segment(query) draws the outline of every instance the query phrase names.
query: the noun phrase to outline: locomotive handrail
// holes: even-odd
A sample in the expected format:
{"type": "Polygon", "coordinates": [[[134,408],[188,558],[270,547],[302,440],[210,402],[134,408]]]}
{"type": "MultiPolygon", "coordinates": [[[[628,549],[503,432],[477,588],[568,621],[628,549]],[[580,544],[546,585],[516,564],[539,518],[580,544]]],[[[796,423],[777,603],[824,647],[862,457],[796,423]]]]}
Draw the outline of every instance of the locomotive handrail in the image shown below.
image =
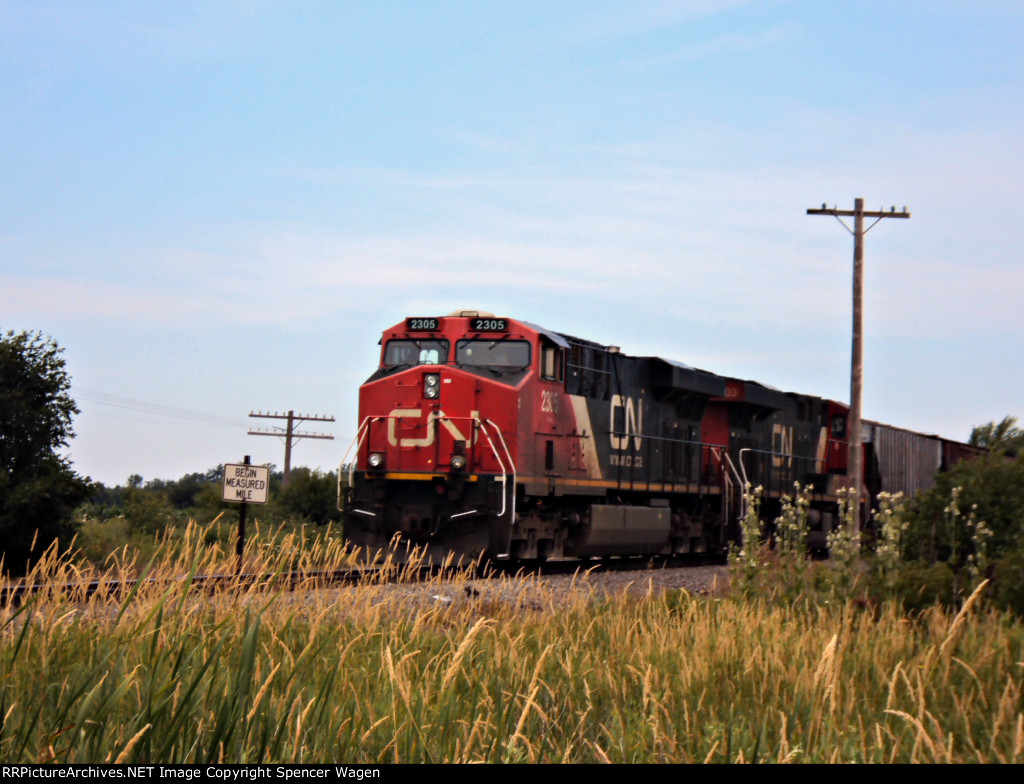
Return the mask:
{"type": "Polygon", "coordinates": [[[724,446],[710,446],[709,450],[715,457],[724,475],[727,484],[735,479],[736,484],[743,484],[735,465],[729,455],[728,449],[724,446]]]}
{"type": "Polygon", "coordinates": [[[349,487],[353,486],[353,479],[356,461],[358,458],[358,452],[363,440],[369,432],[369,422],[373,417],[366,416],[357,430],[356,434],[345,453],[339,466],[338,479],[338,499],[337,508],[342,512],[341,493],[343,468],[349,455],[355,446],[355,458],[349,463],[348,480],[349,487]]]}
{"type": "MultiPolygon", "coordinates": [[[[505,452],[509,460],[512,476],[512,496],[511,523],[515,525],[516,503],[516,478],[517,474],[515,464],[501,431],[500,427],[488,419],[487,423],[493,426],[505,452]]],[[[502,511],[498,516],[504,515],[505,501],[505,497],[507,492],[506,479],[504,473],[502,478],[503,490],[503,498],[502,511]]]]}
{"type": "Polygon", "coordinates": [[[811,457],[804,455],[798,455],[794,453],[790,453],[759,449],[748,447],[740,449],[740,458],[742,466],[742,458],[743,454],[749,452],[766,455],[776,458],[788,458],[806,461],[820,462],[820,458],[816,456],[811,457]]]}
{"type": "Polygon", "coordinates": [[[745,452],[751,451],[751,448],[741,448],[739,451],[738,456],[745,494],[749,487],[750,483],[746,473],[743,457],[745,452]]]}
{"type": "MultiPolygon", "coordinates": [[[[657,441],[666,443],[700,447],[702,449],[707,449],[709,453],[714,455],[719,449],[728,457],[726,445],[690,439],[665,436],[658,436],[645,434],[641,436],[646,441],[657,441]]],[[[610,435],[622,437],[637,437],[635,433],[610,429],[607,431],[610,435]]],[[[734,476],[735,474],[738,480],[738,475],[733,467],[734,476]]],[[[699,483],[704,484],[703,479],[699,483]]],[[[719,458],[719,464],[722,464],[719,458]]],[[[731,457],[729,461],[731,465],[731,457]]]]}
{"type": "MultiPolygon", "coordinates": [[[[722,446],[714,446],[709,449],[718,461],[723,470],[728,490],[732,488],[728,486],[730,481],[729,474],[730,470],[736,482],[745,488],[747,484],[745,480],[741,478],[726,448],[722,446]]],[[[746,492],[741,497],[741,518],[746,516],[746,492]]]]}
{"type": "Polygon", "coordinates": [[[811,457],[789,453],[778,452],[767,450],[746,447],[739,450],[738,457],[743,478],[743,482],[745,489],[750,484],[747,478],[744,460],[745,453],[752,453],[769,456],[773,458],[784,458],[808,461],[816,463],[821,462],[817,456],[811,457]]]}
{"type": "Polygon", "coordinates": [[[724,448],[709,447],[710,455],[718,461],[719,468],[722,473],[723,495],[722,503],[724,516],[727,520],[729,516],[729,506],[731,499],[731,479],[727,468],[722,458],[724,452],[724,448]]]}
{"type": "Polygon", "coordinates": [[[712,448],[725,448],[725,445],[689,439],[653,435],[609,429],[607,432],[611,435],[623,437],[625,436],[641,438],[646,440],[650,440],[694,445],[712,448]]]}
{"type": "MultiPolygon", "coordinates": [[[[727,451],[723,451],[724,456],[729,469],[735,478],[737,485],[740,485],[741,480],[738,472],[730,456],[727,451]]],[[[745,518],[747,513],[747,498],[746,493],[740,493],[740,518],[745,518]]]]}
{"type": "Polygon", "coordinates": [[[740,476],[728,452],[723,450],[723,454],[725,458],[727,464],[733,475],[738,483],[740,480],[740,476]]]}
{"type": "MultiPolygon", "coordinates": [[[[513,496],[511,509],[513,523],[515,518],[515,495],[516,469],[509,449],[499,426],[491,420],[482,421],[479,416],[469,416],[455,417],[435,412],[429,416],[429,422],[463,420],[473,422],[485,436],[501,472],[502,496],[502,505],[498,517],[505,515],[507,504],[508,474],[512,475],[513,496]],[[486,425],[492,426],[508,460],[507,469],[486,425]]],[[[401,418],[391,415],[365,417],[357,430],[356,435],[346,451],[339,467],[338,490],[338,507],[341,511],[341,469],[345,464],[354,448],[355,452],[354,459],[349,463],[348,480],[349,486],[352,486],[358,454],[373,422],[401,418]]]]}
{"type": "Polygon", "coordinates": [[[512,512],[514,522],[515,508],[515,496],[514,492],[516,477],[516,470],[512,457],[499,426],[489,419],[485,422],[478,416],[450,416],[446,414],[440,414],[434,413],[433,418],[435,422],[444,420],[453,421],[463,420],[473,422],[485,436],[501,472],[502,494],[502,503],[501,510],[498,514],[499,518],[505,514],[507,503],[506,499],[508,474],[512,473],[513,487],[512,512]],[[491,425],[494,429],[496,434],[508,460],[509,468],[507,469],[493,441],[486,425],[491,425]]]}
{"type": "Polygon", "coordinates": [[[341,509],[340,503],[341,495],[341,470],[344,466],[349,454],[354,446],[355,450],[354,459],[348,465],[348,486],[352,487],[352,477],[355,472],[355,463],[359,458],[359,449],[362,445],[362,440],[364,440],[370,432],[370,420],[376,420],[387,419],[387,417],[364,417],[355,432],[355,437],[349,445],[341,459],[341,466],[338,467],[338,487],[339,509],[341,509]]]}

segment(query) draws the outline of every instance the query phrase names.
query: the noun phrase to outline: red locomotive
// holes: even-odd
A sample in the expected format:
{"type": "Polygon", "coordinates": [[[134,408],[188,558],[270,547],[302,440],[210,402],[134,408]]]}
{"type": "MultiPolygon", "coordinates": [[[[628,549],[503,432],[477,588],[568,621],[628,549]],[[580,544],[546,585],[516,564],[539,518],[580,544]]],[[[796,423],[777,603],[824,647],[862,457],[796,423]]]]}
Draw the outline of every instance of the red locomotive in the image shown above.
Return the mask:
{"type": "MultiPolygon", "coordinates": [[[[720,552],[736,537],[744,484],[763,487],[764,515],[771,516],[796,483],[810,488],[812,540],[820,544],[835,524],[837,489],[847,485],[846,405],[714,374],[661,358],[627,356],[617,349],[484,312],[458,311],[444,317],[411,317],[383,332],[380,366],[360,389],[359,430],[348,455],[344,526],[346,540],[372,555],[396,542],[421,548],[435,562],[454,554],[516,559],[709,552],[720,552]]],[[[970,453],[966,445],[866,421],[864,485],[873,496],[883,489],[913,494],[930,485],[935,472],[970,453]]]]}

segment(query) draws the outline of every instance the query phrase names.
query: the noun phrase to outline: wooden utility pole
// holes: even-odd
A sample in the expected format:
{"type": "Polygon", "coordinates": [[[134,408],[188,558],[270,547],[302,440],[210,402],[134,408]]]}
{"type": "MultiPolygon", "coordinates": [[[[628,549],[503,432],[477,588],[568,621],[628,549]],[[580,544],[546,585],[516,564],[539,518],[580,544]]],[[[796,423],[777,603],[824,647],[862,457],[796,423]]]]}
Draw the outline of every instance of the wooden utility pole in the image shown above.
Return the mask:
{"type": "Polygon", "coordinates": [[[863,198],[856,198],[853,210],[841,210],[824,205],[819,209],[807,209],[807,215],[832,215],[854,236],[853,302],[853,328],[851,374],[851,396],[848,437],[849,441],[848,478],[853,492],[852,509],[855,531],[860,531],[860,505],[863,480],[862,447],[862,388],[863,366],[863,238],[866,233],[884,218],[908,218],[912,217],[905,207],[898,213],[893,206],[889,211],[865,211],[863,198]],[[852,230],[841,217],[854,217],[854,226],[852,230]],[[868,228],[864,228],[865,217],[877,219],[868,228]]]}
{"type": "Polygon", "coordinates": [[[276,413],[250,412],[249,416],[254,418],[282,419],[288,421],[285,429],[277,428],[271,431],[248,430],[248,435],[254,435],[284,437],[285,443],[284,476],[283,486],[287,487],[290,482],[292,442],[305,438],[333,440],[333,435],[295,431],[295,426],[305,421],[328,422],[335,422],[334,417],[323,417],[315,415],[296,415],[292,409],[285,414],[276,413]]]}

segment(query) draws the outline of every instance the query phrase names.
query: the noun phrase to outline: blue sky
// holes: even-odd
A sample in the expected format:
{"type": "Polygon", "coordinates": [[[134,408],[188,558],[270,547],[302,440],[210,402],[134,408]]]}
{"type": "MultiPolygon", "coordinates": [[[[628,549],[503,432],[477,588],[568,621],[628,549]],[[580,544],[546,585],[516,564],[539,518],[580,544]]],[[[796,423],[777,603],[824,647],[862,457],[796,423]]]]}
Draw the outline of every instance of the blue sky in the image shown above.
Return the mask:
{"type": "Polygon", "coordinates": [[[966,439],[972,425],[1024,413],[1022,224],[1024,153],[1024,5],[1016,2],[744,2],[737,0],[597,2],[293,2],[225,0],[165,3],[10,0],[0,4],[0,330],[42,330],[63,345],[81,410],[69,454],[80,472],[114,485],[132,473],[169,479],[250,454],[255,462],[284,462],[279,440],[245,436],[250,409],[333,414],[335,441],[299,441],[294,464],[335,467],[355,432],[357,388],[375,366],[379,332],[405,317],[476,307],[624,348],[626,353],[662,355],[713,371],[845,401],[849,395],[851,236],[833,219],[805,215],[823,202],[849,208],[861,196],[871,209],[908,206],[911,221],[884,221],[867,234],[865,416],[896,425],[966,439]]]}

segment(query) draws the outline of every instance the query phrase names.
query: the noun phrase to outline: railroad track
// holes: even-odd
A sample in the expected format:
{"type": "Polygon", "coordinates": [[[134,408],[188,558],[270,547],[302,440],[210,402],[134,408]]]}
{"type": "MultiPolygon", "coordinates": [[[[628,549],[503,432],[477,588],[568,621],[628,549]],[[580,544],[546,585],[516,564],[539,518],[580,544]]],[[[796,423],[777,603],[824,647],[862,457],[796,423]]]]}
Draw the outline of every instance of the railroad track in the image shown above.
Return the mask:
{"type": "Polygon", "coordinates": [[[682,556],[637,556],[584,561],[570,559],[539,562],[532,561],[516,562],[499,561],[479,563],[468,567],[432,565],[418,566],[389,565],[384,567],[364,566],[347,569],[258,573],[207,574],[166,578],[162,577],[113,579],[104,578],[59,584],[17,584],[0,587],[0,606],[18,605],[30,597],[46,592],[55,593],[84,600],[101,591],[111,595],[128,598],[145,586],[170,587],[177,584],[211,593],[228,588],[247,589],[255,585],[277,586],[292,590],[300,586],[319,588],[357,584],[364,581],[380,583],[425,581],[443,573],[466,574],[478,579],[519,574],[544,575],[572,574],[578,571],[613,572],[677,568],[724,562],[721,558],[682,556]]]}
{"type": "Polygon", "coordinates": [[[230,587],[247,588],[259,584],[283,586],[292,589],[304,583],[331,585],[353,584],[366,577],[366,570],[362,568],[326,571],[300,571],[258,574],[252,573],[210,574],[165,578],[136,578],[114,579],[100,578],[89,581],[58,584],[19,584],[0,587],[0,606],[20,603],[29,597],[45,592],[53,592],[82,599],[86,599],[101,591],[115,595],[129,596],[146,585],[169,587],[176,584],[186,584],[208,592],[230,587]]]}

